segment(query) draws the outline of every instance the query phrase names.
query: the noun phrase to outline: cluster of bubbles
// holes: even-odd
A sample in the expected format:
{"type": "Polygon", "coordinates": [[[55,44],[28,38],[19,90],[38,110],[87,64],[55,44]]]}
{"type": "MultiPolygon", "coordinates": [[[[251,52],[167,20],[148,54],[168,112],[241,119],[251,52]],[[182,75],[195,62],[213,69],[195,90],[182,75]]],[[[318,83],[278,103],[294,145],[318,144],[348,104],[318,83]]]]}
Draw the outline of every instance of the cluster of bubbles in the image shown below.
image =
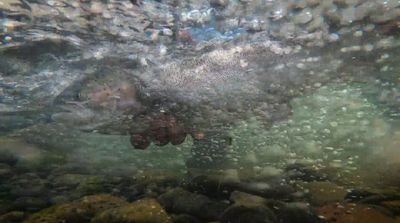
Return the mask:
{"type": "Polygon", "coordinates": [[[238,124],[231,132],[234,142],[231,153],[232,159],[236,160],[238,166],[269,167],[281,167],[293,163],[302,163],[327,168],[339,168],[354,171],[364,162],[372,157],[382,155],[385,150],[385,145],[393,130],[389,120],[384,117],[383,112],[364,95],[367,86],[359,85],[333,84],[321,88],[312,94],[308,94],[292,101],[293,114],[285,121],[273,124],[271,128],[265,129],[256,119],[238,124]]]}

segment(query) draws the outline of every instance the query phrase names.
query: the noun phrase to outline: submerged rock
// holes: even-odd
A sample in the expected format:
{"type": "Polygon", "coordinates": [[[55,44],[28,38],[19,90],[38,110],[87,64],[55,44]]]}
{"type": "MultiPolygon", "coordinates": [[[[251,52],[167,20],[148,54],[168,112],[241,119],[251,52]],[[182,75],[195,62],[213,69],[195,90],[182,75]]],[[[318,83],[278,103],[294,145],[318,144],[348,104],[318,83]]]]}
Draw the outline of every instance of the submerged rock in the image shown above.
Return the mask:
{"type": "Polygon", "coordinates": [[[349,202],[359,202],[369,198],[373,196],[375,196],[378,194],[370,192],[366,190],[364,190],[356,189],[356,188],[349,191],[348,192],[345,197],[345,200],[349,202]]]}
{"type": "Polygon", "coordinates": [[[238,190],[252,194],[258,195],[267,198],[282,199],[286,199],[292,196],[290,195],[295,192],[295,189],[290,185],[286,183],[282,182],[247,182],[239,184],[238,189],[238,190]]]}
{"type": "Polygon", "coordinates": [[[251,219],[251,222],[258,223],[273,223],[277,222],[276,216],[274,214],[269,208],[261,206],[253,206],[249,207],[240,205],[233,205],[225,210],[222,214],[221,216],[221,220],[219,220],[223,223],[238,223],[250,221],[248,220],[251,219]]]}
{"type": "Polygon", "coordinates": [[[1,137],[0,140],[0,144],[2,145],[0,149],[0,163],[5,163],[9,165],[18,167],[20,165],[30,164],[34,163],[38,161],[43,157],[44,153],[39,147],[28,143],[21,138],[1,137]]]}
{"type": "Polygon", "coordinates": [[[0,222],[5,223],[17,223],[22,222],[22,221],[26,216],[24,212],[18,211],[12,211],[14,212],[9,212],[5,214],[1,215],[0,216],[0,222]]]}
{"type": "Polygon", "coordinates": [[[210,5],[214,7],[225,7],[229,4],[229,0],[209,0],[210,5]]]}
{"type": "Polygon", "coordinates": [[[16,154],[14,154],[10,151],[1,151],[0,156],[0,163],[4,163],[8,165],[13,166],[17,163],[19,159],[16,154]]]}
{"type": "Polygon", "coordinates": [[[69,191],[75,195],[75,196],[80,197],[87,195],[103,193],[107,193],[106,183],[106,179],[102,176],[96,175],[80,174],[76,174],[68,173],[63,175],[55,176],[50,176],[48,179],[50,184],[54,190],[59,191],[69,191]]]}
{"type": "Polygon", "coordinates": [[[293,223],[317,223],[321,222],[314,211],[308,203],[296,202],[291,202],[287,203],[275,200],[268,199],[258,196],[238,191],[234,191],[231,195],[230,199],[235,204],[227,209],[222,216],[223,222],[241,222],[247,219],[253,219],[250,215],[254,214],[257,222],[268,222],[293,223]]]}
{"type": "Polygon", "coordinates": [[[1,163],[0,164],[0,182],[4,182],[3,181],[10,178],[13,174],[13,172],[9,165],[1,163]]]}
{"type": "Polygon", "coordinates": [[[247,206],[247,207],[254,206],[266,206],[268,202],[268,200],[262,197],[246,193],[239,191],[233,191],[230,196],[230,200],[236,205],[247,206]]]}
{"type": "Polygon", "coordinates": [[[46,183],[45,179],[40,178],[36,173],[24,173],[26,174],[15,175],[11,181],[10,182],[10,183],[12,187],[10,192],[13,196],[22,197],[45,197],[47,192],[45,191],[49,188],[46,187],[46,183]]]}
{"type": "Polygon", "coordinates": [[[275,209],[274,209],[281,223],[321,223],[324,221],[318,217],[317,214],[308,203],[297,202],[293,202],[291,203],[282,203],[282,205],[274,206],[275,209]]]}
{"type": "MultiPolygon", "coordinates": [[[[209,197],[216,198],[229,198],[229,195],[237,186],[236,178],[235,181],[231,181],[231,180],[224,177],[227,176],[223,173],[217,174],[219,173],[213,173],[207,172],[206,174],[202,173],[199,175],[187,179],[184,183],[184,188],[192,192],[203,194],[209,197]]],[[[192,174],[193,169],[190,169],[190,170],[192,174]]]]}
{"type": "Polygon", "coordinates": [[[46,198],[38,197],[22,197],[24,196],[17,198],[12,204],[14,210],[27,211],[33,212],[38,211],[50,205],[46,198]]]}
{"type": "Polygon", "coordinates": [[[234,203],[229,207],[221,214],[220,219],[221,223],[238,223],[247,221],[250,219],[256,223],[271,223],[278,222],[277,219],[272,210],[271,211],[267,205],[268,201],[262,197],[246,193],[238,191],[231,192],[230,200],[234,203]]]}
{"type": "Polygon", "coordinates": [[[97,214],[108,209],[121,206],[127,204],[127,202],[120,198],[109,195],[103,194],[105,195],[96,195],[84,197],[79,200],[64,204],[53,206],[36,213],[29,217],[24,223],[35,223],[46,222],[50,223],[63,222],[68,223],[87,222],[97,214]]]}
{"type": "Polygon", "coordinates": [[[215,201],[203,195],[193,193],[186,191],[181,188],[175,188],[160,196],[158,199],[161,204],[166,210],[174,213],[189,214],[204,220],[217,220],[219,216],[228,205],[227,204],[215,201]]]}
{"type": "Polygon", "coordinates": [[[154,199],[145,198],[134,202],[129,204],[124,205],[104,211],[94,217],[91,222],[94,223],[172,223],[172,221],[165,211],[158,202],[154,199]]]}
{"type": "Polygon", "coordinates": [[[176,223],[201,223],[201,221],[194,217],[190,215],[186,214],[181,214],[179,215],[173,216],[173,222],[176,223]]]}

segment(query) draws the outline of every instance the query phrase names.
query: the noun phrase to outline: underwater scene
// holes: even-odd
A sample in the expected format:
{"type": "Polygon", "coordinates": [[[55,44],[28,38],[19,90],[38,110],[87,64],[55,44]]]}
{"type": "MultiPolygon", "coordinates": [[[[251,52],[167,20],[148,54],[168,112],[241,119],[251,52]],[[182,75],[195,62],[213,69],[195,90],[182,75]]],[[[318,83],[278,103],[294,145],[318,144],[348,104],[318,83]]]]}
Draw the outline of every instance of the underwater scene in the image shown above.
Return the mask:
{"type": "Polygon", "coordinates": [[[0,0],[0,223],[400,223],[400,0],[0,0]]]}

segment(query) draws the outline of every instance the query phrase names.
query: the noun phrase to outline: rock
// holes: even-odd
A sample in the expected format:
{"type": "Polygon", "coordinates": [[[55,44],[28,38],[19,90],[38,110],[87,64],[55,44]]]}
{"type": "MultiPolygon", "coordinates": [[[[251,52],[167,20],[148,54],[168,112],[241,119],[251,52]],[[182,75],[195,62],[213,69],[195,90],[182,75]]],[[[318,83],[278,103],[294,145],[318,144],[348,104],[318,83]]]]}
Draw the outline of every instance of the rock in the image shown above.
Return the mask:
{"type": "Polygon", "coordinates": [[[319,219],[315,212],[310,208],[309,204],[300,202],[294,202],[290,203],[286,203],[283,205],[277,208],[276,213],[281,223],[316,223],[321,222],[321,219],[319,219]]]}
{"type": "Polygon", "coordinates": [[[302,190],[310,195],[310,202],[315,205],[322,205],[324,204],[338,202],[343,201],[347,193],[347,190],[343,187],[339,186],[334,183],[326,181],[327,182],[320,182],[314,181],[316,182],[309,182],[299,183],[298,186],[299,190],[302,190]]]}
{"type": "Polygon", "coordinates": [[[185,187],[187,189],[190,191],[197,193],[203,194],[214,198],[229,198],[229,194],[234,190],[236,184],[234,183],[229,182],[221,181],[221,179],[217,177],[213,177],[209,175],[200,175],[190,179],[185,187]]]}
{"type": "Polygon", "coordinates": [[[267,204],[267,200],[265,198],[258,196],[246,193],[239,191],[233,191],[230,196],[230,200],[236,205],[240,205],[249,207],[252,206],[260,206],[265,205],[267,204]]]}
{"type": "Polygon", "coordinates": [[[250,220],[255,223],[262,222],[277,222],[276,217],[272,211],[268,208],[266,199],[262,197],[242,192],[238,191],[231,192],[230,200],[235,203],[226,209],[222,214],[220,219],[222,223],[227,223],[246,222],[250,220]]]}
{"type": "Polygon", "coordinates": [[[157,184],[153,183],[145,185],[144,184],[144,188],[142,190],[144,196],[146,197],[157,198],[160,194],[164,193],[160,191],[161,189],[157,184]]]}
{"type": "Polygon", "coordinates": [[[70,188],[76,188],[81,182],[86,180],[86,179],[91,176],[79,174],[68,174],[70,173],[59,176],[58,176],[53,179],[51,179],[53,187],[57,188],[61,187],[70,188]]]}
{"type": "Polygon", "coordinates": [[[265,21],[263,21],[257,18],[253,17],[246,17],[240,20],[240,25],[247,30],[251,32],[256,32],[261,31],[266,29],[266,26],[265,21]]]}
{"type": "Polygon", "coordinates": [[[283,170],[277,168],[272,166],[266,166],[262,168],[259,173],[259,176],[263,178],[268,178],[280,176],[282,174],[283,170]]]}
{"type": "Polygon", "coordinates": [[[350,203],[346,203],[348,204],[328,205],[322,207],[317,210],[318,214],[327,222],[331,222],[333,221],[337,223],[376,223],[380,222],[389,223],[400,223],[400,218],[394,218],[385,214],[381,211],[376,208],[366,205],[362,204],[350,203]]]}
{"type": "Polygon", "coordinates": [[[11,210],[12,206],[11,208],[12,201],[8,199],[0,199],[0,214],[4,214],[11,210]]]}
{"type": "Polygon", "coordinates": [[[12,205],[14,210],[29,211],[37,211],[44,208],[48,206],[48,201],[45,199],[37,197],[19,197],[14,201],[12,205]]]}
{"type": "Polygon", "coordinates": [[[345,200],[349,202],[355,202],[362,201],[367,198],[373,196],[377,195],[378,194],[374,193],[368,191],[357,189],[353,189],[347,193],[345,197],[345,200]]]}
{"type": "Polygon", "coordinates": [[[155,169],[149,170],[141,171],[134,176],[134,186],[129,185],[130,190],[128,196],[134,198],[141,194],[145,194],[146,197],[151,197],[155,198],[164,193],[170,188],[178,186],[179,173],[172,171],[161,170],[155,169]]]}
{"type": "Polygon", "coordinates": [[[15,165],[18,161],[18,157],[14,154],[8,151],[1,151],[0,154],[0,163],[4,163],[9,165],[11,166],[15,165]]]}
{"type": "Polygon", "coordinates": [[[210,5],[213,7],[224,7],[228,5],[229,4],[229,0],[209,0],[210,5]]]}
{"type": "Polygon", "coordinates": [[[25,164],[37,162],[43,155],[43,151],[39,148],[31,144],[27,143],[22,139],[18,138],[10,138],[2,137],[0,140],[0,144],[2,145],[0,149],[0,163],[2,162],[8,164],[12,166],[16,165],[17,167],[21,162],[25,164]]]}
{"type": "Polygon", "coordinates": [[[282,199],[291,197],[291,194],[295,192],[294,188],[291,186],[285,183],[281,182],[268,182],[270,183],[262,182],[249,182],[245,183],[242,183],[238,185],[237,189],[241,191],[260,196],[269,198],[282,199]]]}
{"type": "Polygon", "coordinates": [[[324,181],[328,179],[328,178],[327,174],[321,173],[309,166],[307,166],[300,164],[291,164],[293,165],[288,165],[285,169],[285,174],[289,179],[293,180],[312,181],[324,181]]]}
{"type": "Polygon", "coordinates": [[[194,217],[190,215],[185,214],[181,214],[179,215],[173,216],[173,222],[176,223],[201,223],[201,221],[194,217]]]}
{"type": "Polygon", "coordinates": [[[175,213],[186,213],[205,220],[217,220],[220,214],[228,206],[227,204],[214,201],[204,195],[192,193],[185,190],[181,188],[175,188],[160,196],[158,199],[161,205],[168,211],[175,213]]]}
{"type": "Polygon", "coordinates": [[[398,215],[400,215],[400,200],[394,200],[390,201],[385,201],[381,202],[381,205],[385,207],[390,210],[393,214],[398,215]]]}
{"type": "Polygon", "coordinates": [[[77,193],[81,196],[96,194],[107,192],[104,186],[104,181],[103,177],[94,175],[72,174],[65,174],[51,179],[53,187],[57,188],[59,190],[66,190],[75,189],[77,193]]]}
{"type": "Polygon", "coordinates": [[[310,10],[306,9],[303,10],[297,14],[294,18],[294,22],[297,24],[305,24],[311,21],[313,17],[313,16],[310,10]]]}
{"type": "Polygon", "coordinates": [[[143,194],[142,191],[140,191],[136,185],[126,184],[125,182],[121,184],[118,187],[113,189],[113,194],[115,194],[124,197],[129,201],[131,201],[139,199],[142,195],[143,194]]]}
{"type": "Polygon", "coordinates": [[[46,183],[44,179],[39,178],[37,174],[33,173],[25,173],[14,177],[14,179],[10,182],[11,188],[10,194],[17,197],[23,196],[30,197],[34,197],[43,196],[47,193],[46,190],[46,183]]]}
{"type": "Polygon", "coordinates": [[[358,190],[354,189],[347,194],[345,198],[345,201],[351,203],[359,203],[375,205],[382,205],[382,203],[387,202],[396,201],[400,199],[400,194],[396,191],[392,191],[394,190],[390,189],[386,191],[382,190],[378,193],[376,193],[368,191],[358,190]]]}
{"type": "Polygon", "coordinates": [[[20,211],[11,211],[13,212],[9,212],[0,216],[0,222],[5,223],[18,223],[22,221],[25,217],[25,213],[20,211]]]}
{"type": "Polygon", "coordinates": [[[0,163],[0,182],[4,180],[6,180],[10,179],[10,178],[13,174],[13,173],[9,165],[4,163],[0,163]]]}
{"type": "Polygon", "coordinates": [[[313,212],[308,204],[299,202],[287,203],[280,202],[278,201],[268,200],[262,197],[238,191],[232,192],[230,200],[233,201],[235,206],[241,206],[249,208],[255,207],[256,208],[265,207],[265,208],[269,207],[274,211],[278,218],[280,223],[310,223],[319,222],[319,220],[315,213],[313,212]]]}
{"type": "Polygon", "coordinates": [[[105,182],[103,178],[99,176],[92,176],[88,178],[83,182],[81,182],[77,188],[81,195],[91,195],[96,194],[103,193],[107,192],[105,186],[105,182]]]}
{"type": "Polygon", "coordinates": [[[70,201],[67,196],[60,195],[56,195],[50,198],[50,203],[53,204],[62,204],[67,202],[70,201]]]}
{"type": "Polygon", "coordinates": [[[232,206],[226,209],[222,214],[220,220],[223,223],[236,223],[249,222],[250,218],[252,223],[272,223],[277,222],[276,216],[274,214],[269,208],[262,206],[256,206],[248,207],[241,205],[232,205],[232,206]]]}
{"type": "Polygon", "coordinates": [[[146,199],[139,200],[132,203],[128,204],[122,206],[107,210],[95,216],[95,218],[90,222],[95,223],[172,223],[171,219],[166,212],[156,200],[149,198],[144,198],[146,199]]]}
{"type": "Polygon", "coordinates": [[[86,222],[99,213],[108,209],[118,207],[128,203],[124,200],[117,197],[105,194],[99,195],[87,196],[75,201],[64,204],[52,206],[30,216],[24,223],[44,223],[42,222],[55,223],[60,222],[69,223],[86,222]]]}
{"type": "Polygon", "coordinates": [[[163,170],[153,169],[151,170],[146,170],[139,173],[133,177],[141,184],[145,185],[154,183],[160,186],[176,186],[178,183],[178,178],[181,176],[175,171],[169,171],[163,170]]]}

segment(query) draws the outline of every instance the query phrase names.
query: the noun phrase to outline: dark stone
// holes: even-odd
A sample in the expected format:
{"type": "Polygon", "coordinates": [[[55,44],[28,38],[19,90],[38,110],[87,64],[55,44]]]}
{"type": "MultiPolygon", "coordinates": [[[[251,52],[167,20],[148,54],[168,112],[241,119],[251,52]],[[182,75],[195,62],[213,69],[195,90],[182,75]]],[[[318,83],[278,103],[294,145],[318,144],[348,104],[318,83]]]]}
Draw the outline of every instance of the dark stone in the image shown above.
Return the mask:
{"type": "Polygon", "coordinates": [[[320,173],[310,167],[300,164],[291,164],[293,165],[288,165],[285,170],[286,175],[289,179],[293,180],[310,181],[324,181],[328,180],[328,176],[326,174],[320,173]]]}
{"type": "Polygon", "coordinates": [[[219,216],[225,209],[228,205],[224,203],[219,202],[212,200],[206,196],[201,194],[192,193],[181,188],[175,188],[159,196],[158,200],[160,203],[167,211],[179,214],[189,214],[199,218],[203,220],[217,220],[219,216]]]}
{"type": "Polygon", "coordinates": [[[72,199],[70,199],[66,196],[60,195],[56,195],[52,197],[49,200],[52,205],[57,204],[62,204],[67,202],[71,200],[72,199]]]}
{"type": "Polygon", "coordinates": [[[229,4],[229,0],[209,0],[210,5],[215,8],[221,7],[225,7],[229,4]]]}
{"type": "Polygon", "coordinates": [[[33,183],[31,187],[27,186],[29,185],[23,186],[16,186],[12,188],[10,192],[11,194],[12,195],[17,197],[22,196],[42,196],[46,195],[46,187],[45,189],[44,185],[33,185],[33,183]]]}
{"type": "Polygon", "coordinates": [[[124,197],[129,201],[134,201],[139,199],[143,196],[144,192],[144,189],[139,190],[136,185],[132,185],[128,186],[122,184],[118,186],[118,192],[116,193],[115,194],[119,196],[124,197]]]}
{"type": "Polygon", "coordinates": [[[131,3],[137,6],[141,6],[142,2],[142,0],[130,0],[131,3]]]}
{"type": "Polygon", "coordinates": [[[276,213],[281,223],[321,223],[322,221],[316,214],[309,206],[307,203],[303,203],[299,202],[288,203],[276,202],[272,210],[276,210],[276,213]]]}
{"type": "Polygon", "coordinates": [[[201,223],[201,221],[194,217],[190,215],[185,214],[181,214],[179,215],[173,216],[172,219],[173,217],[173,222],[176,223],[201,223]]]}
{"type": "Polygon", "coordinates": [[[4,214],[11,210],[12,200],[5,199],[1,199],[0,197],[0,214],[4,214]]]}
{"type": "Polygon", "coordinates": [[[18,157],[14,154],[8,151],[4,151],[0,152],[0,163],[3,163],[8,165],[13,166],[18,162],[18,157]]]}
{"type": "Polygon", "coordinates": [[[9,165],[4,163],[0,163],[0,182],[2,181],[9,180],[11,176],[12,178],[13,172],[9,165]]]}
{"type": "Polygon", "coordinates": [[[248,193],[272,199],[290,199],[295,190],[293,187],[287,184],[283,184],[278,182],[264,183],[266,182],[249,182],[245,183],[241,183],[238,187],[238,190],[248,193]]]}
{"type": "Polygon", "coordinates": [[[1,185],[0,183],[0,202],[1,204],[1,200],[7,200],[12,199],[15,197],[13,196],[12,196],[10,192],[12,187],[12,186],[6,183],[2,183],[1,185]]]}
{"type": "Polygon", "coordinates": [[[49,204],[50,203],[41,198],[33,197],[20,197],[13,202],[13,208],[14,210],[29,211],[37,211],[42,209],[48,206],[49,204]]]}
{"type": "Polygon", "coordinates": [[[36,174],[32,173],[27,173],[25,174],[19,175],[14,177],[14,178],[10,183],[11,188],[10,190],[10,194],[16,197],[26,196],[27,197],[37,197],[41,196],[42,197],[46,195],[47,195],[46,184],[44,180],[39,178],[36,174]]]}
{"type": "Polygon", "coordinates": [[[229,199],[236,205],[251,206],[265,206],[268,202],[268,200],[260,196],[250,194],[239,191],[233,191],[231,194],[229,199]]]}
{"type": "Polygon", "coordinates": [[[241,223],[245,222],[260,223],[271,223],[278,222],[275,215],[274,214],[269,208],[262,206],[255,206],[253,207],[249,206],[237,205],[233,205],[225,210],[222,214],[220,220],[223,223],[241,223]]]}
{"type": "MultiPolygon", "coordinates": [[[[369,198],[370,197],[376,196],[377,194],[363,190],[357,189],[353,189],[347,193],[345,197],[345,200],[347,200],[351,202],[358,202],[369,198]]],[[[382,197],[383,199],[383,194],[382,197]]]]}
{"type": "Polygon", "coordinates": [[[220,180],[211,178],[205,175],[201,175],[190,179],[190,180],[185,186],[185,188],[192,192],[204,194],[210,197],[216,198],[225,199],[229,198],[230,193],[236,189],[234,188],[238,186],[231,182],[221,182],[220,180]]]}
{"type": "Polygon", "coordinates": [[[25,217],[25,216],[24,212],[18,211],[14,211],[12,212],[11,212],[4,214],[0,216],[0,222],[3,223],[17,223],[22,222],[22,221],[25,217]]]}

